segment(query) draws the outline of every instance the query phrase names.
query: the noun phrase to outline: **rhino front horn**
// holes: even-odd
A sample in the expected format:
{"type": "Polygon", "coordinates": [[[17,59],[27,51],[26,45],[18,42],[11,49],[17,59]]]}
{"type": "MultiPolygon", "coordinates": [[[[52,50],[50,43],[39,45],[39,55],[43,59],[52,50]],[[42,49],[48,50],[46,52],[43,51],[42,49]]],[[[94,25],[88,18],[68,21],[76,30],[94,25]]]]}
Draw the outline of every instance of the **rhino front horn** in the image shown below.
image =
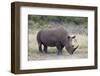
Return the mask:
{"type": "Polygon", "coordinates": [[[73,52],[80,46],[78,45],[77,44],[76,48],[74,48],[73,52]]]}

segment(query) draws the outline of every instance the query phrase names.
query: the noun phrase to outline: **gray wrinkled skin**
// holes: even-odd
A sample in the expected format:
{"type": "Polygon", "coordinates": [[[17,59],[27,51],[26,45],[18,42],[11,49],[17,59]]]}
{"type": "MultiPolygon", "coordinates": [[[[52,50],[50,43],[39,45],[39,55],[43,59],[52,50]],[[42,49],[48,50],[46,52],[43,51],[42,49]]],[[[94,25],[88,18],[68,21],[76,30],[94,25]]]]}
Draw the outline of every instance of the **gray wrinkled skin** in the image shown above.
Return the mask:
{"type": "Polygon", "coordinates": [[[73,54],[73,53],[78,47],[78,45],[75,49],[74,46],[72,44],[72,39],[76,37],[75,36],[71,37],[69,36],[67,31],[62,27],[55,27],[57,28],[53,28],[42,30],[40,30],[37,35],[37,40],[39,48],[39,51],[42,52],[48,53],[47,48],[49,47],[47,46],[52,47],[56,47],[58,51],[57,54],[60,55],[62,54],[62,49],[65,47],[69,54],[73,54]],[[44,49],[42,49],[42,44],[44,47],[44,49]]]}

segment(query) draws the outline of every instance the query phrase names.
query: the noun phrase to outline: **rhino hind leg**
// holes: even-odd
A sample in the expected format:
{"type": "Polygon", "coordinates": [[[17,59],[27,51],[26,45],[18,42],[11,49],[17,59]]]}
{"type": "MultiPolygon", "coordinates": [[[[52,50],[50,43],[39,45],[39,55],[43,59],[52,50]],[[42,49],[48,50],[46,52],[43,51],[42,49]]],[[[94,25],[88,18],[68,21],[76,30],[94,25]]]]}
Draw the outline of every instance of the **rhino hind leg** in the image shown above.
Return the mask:
{"type": "Polygon", "coordinates": [[[47,48],[46,44],[45,46],[44,44],[44,52],[47,53],[48,53],[47,48]]]}
{"type": "Polygon", "coordinates": [[[43,52],[42,49],[42,44],[40,43],[38,44],[39,48],[39,52],[43,53],[41,52],[43,52]]]}

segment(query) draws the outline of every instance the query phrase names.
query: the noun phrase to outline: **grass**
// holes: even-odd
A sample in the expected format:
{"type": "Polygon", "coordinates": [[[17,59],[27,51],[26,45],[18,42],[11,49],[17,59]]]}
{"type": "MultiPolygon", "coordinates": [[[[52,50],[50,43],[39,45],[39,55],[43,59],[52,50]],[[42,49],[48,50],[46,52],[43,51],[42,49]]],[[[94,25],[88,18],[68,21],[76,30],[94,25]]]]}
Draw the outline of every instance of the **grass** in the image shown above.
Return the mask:
{"type": "MultiPolygon", "coordinates": [[[[45,54],[39,53],[37,42],[36,38],[37,34],[37,33],[39,30],[40,29],[35,29],[33,30],[29,30],[29,36],[28,43],[29,41],[28,52],[28,60],[45,60],[52,59],[62,59],[63,58],[64,59],[68,59],[68,58],[72,59],[79,58],[87,58],[88,56],[88,36],[84,34],[76,34],[76,38],[79,45],[79,49],[78,47],[77,51],[75,51],[73,55],[69,55],[69,54],[65,49],[64,47],[63,51],[63,55],[61,56],[60,57],[60,58],[59,57],[58,55],[57,57],[57,49],[54,47],[49,47],[48,50],[49,54],[45,54]]],[[[77,43],[73,42],[74,45],[77,45],[77,43]]]]}

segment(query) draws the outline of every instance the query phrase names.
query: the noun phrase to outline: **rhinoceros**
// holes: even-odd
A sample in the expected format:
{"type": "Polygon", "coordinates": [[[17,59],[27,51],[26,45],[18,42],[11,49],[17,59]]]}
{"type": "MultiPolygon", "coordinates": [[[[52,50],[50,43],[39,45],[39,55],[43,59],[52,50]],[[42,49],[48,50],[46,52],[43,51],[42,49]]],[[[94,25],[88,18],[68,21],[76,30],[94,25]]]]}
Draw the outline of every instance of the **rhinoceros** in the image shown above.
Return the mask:
{"type": "Polygon", "coordinates": [[[73,35],[75,36],[70,36],[66,30],[67,29],[65,29],[62,27],[56,27],[54,28],[53,28],[41,30],[37,33],[37,40],[39,51],[43,53],[43,52],[48,53],[47,48],[50,47],[56,47],[58,51],[57,53],[58,55],[62,55],[62,50],[65,46],[65,48],[68,52],[68,53],[72,55],[74,52],[78,47],[78,44],[75,48],[73,44],[72,46],[72,40],[77,36],[73,35]],[[42,49],[42,46],[44,46],[44,49],[42,49]]]}

